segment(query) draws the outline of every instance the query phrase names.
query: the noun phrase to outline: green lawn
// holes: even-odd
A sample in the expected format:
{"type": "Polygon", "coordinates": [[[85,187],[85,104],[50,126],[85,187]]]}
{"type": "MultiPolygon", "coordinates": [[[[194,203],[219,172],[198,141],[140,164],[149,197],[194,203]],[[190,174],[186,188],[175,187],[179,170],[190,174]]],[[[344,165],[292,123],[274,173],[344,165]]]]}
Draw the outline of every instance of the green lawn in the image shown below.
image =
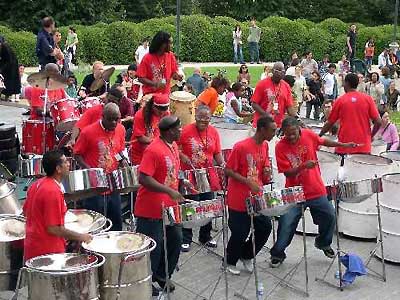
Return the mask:
{"type": "Polygon", "coordinates": [[[391,112],[390,114],[390,118],[393,123],[398,127],[399,130],[400,128],[400,112],[391,112]]]}

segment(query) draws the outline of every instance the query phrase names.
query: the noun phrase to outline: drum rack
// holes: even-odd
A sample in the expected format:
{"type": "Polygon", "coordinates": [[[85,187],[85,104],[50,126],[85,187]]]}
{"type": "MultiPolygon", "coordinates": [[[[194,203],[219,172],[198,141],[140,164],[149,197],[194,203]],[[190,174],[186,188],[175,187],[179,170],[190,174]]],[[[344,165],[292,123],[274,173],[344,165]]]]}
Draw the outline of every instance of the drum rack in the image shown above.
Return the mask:
{"type": "MultiPolygon", "coordinates": [[[[341,183],[334,180],[333,184],[330,188],[333,202],[334,200],[335,207],[335,214],[336,220],[335,224],[335,229],[337,249],[335,256],[322,277],[315,278],[315,280],[323,283],[327,285],[336,288],[343,292],[345,286],[342,278],[343,272],[343,268],[341,264],[340,259],[341,254],[347,255],[347,253],[341,250],[340,243],[340,235],[338,225],[339,205],[340,197],[341,183]],[[338,274],[339,272],[338,284],[333,284],[325,279],[333,265],[337,259],[338,265],[338,274]]],[[[386,282],[386,272],[384,254],[384,250],[382,229],[380,208],[379,193],[383,192],[382,183],[381,178],[378,178],[376,174],[374,179],[371,179],[371,183],[372,191],[376,196],[376,200],[379,236],[377,242],[374,249],[370,253],[365,263],[365,267],[367,268],[369,272],[367,275],[369,275],[376,279],[386,282]],[[381,254],[382,270],[381,274],[369,267],[370,262],[375,255],[378,250],[380,247],[381,254]]]]}
{"type": "MultiPolygon", "coordinates": [[[[270,292],[268,292],[264,299],[266,299],[275,291],[278,286],[283,286],[301,294],[307,297],[309,296],[309,292],[308,285],[309,281],[308,270],[307,247],[306,243],[305,222],[304,212],[305,210],[303,203],[299,203],[298,205],[301,205],[302,218],[303,238],[303,257],[288,271],[284,277],[280,277],[271,272],[267,268],[259,267],[263,272],[267,273],[277,279],[278,279],[278,283],[274,286],[270,292]],[[304,290],[291,284],[290,281],[296,272],[304,260],[305,274],[305,286],[304,290]]],[[[255,288],[256,294],[256,299],[258,297],[257,293],[259,282],[258,278],[257,265],[256,254],[255,256],[254,218],[257,214],[254,209],[253,205],[251,203],[249,198],[247,201],[247,211],[250,217],[251,222],[250,227],[252,239],[253,253],[253,268],[255,288]]],[[[245,290],[248,285],[250,279],[250,275],[248,280],[240,293],[235,293],[234,296],[240,299],[249,300],[248,298],[243,295],[245,290]]],[[[271,222],[275,222],[272,219],[271,217],[271,222]]]]}

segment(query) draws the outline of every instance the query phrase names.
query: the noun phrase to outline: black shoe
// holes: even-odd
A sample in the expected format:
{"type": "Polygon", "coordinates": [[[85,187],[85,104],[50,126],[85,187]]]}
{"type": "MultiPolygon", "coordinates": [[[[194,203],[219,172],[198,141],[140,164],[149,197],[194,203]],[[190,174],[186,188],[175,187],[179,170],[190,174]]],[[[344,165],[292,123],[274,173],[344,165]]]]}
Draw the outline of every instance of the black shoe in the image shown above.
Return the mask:
{"type": "Polygon", "coordinates": [[[335,253],[333,249],[330,247],[326,249],[321,249],[324,253],[325,256],[332,259],[335,257],[335,253]]]}
{"type": "MultiPolygon", "coordinates": [[[[166,290],[166,281],[156,279],[156,281],[163,290],[166,290]]],[[[175,286],[171,281],[169,285],[170,291],[171,292],[173,292],[175,290],[175,286]]]]}
{"type": "Polygon", "coordinates": [[[27,112],[22,113],[22,115],[29,116],[31,114],[30,110],[25,111],[27,112]]]}
{"type": "Polygon", "coordinates": [[[272,268],[277,268],[283,263],[284,259],[277,258],[275,257],[271,257],[269,265],[272,268]]]}
{"type": "Polygon", "coordinates": [[[211,239],[211,240],[208,241],[204,243],[202,241],[201,243],[207,247],[212,248],[217,248],[217,246],[218,246],[216,241],[211,239]]]}
{"type": "Polygon", "coordinates": [[[156,287],[153,285],[152,286],[152,296],[154,297],[158,297],[160,293],[160,290],[156,287]]]}

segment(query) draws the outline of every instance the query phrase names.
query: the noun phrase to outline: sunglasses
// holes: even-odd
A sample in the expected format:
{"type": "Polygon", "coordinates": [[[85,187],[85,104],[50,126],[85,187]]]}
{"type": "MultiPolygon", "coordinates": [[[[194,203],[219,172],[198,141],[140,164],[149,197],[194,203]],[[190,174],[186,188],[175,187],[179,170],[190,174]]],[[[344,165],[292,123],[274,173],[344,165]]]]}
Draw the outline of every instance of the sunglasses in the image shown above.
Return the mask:
{"type": "Polygon", "coordinates": [[[158,106],[156,105],[154,106],[157,110],[162,111],[167,111],[169,107],[170,106],[158,106]]]}

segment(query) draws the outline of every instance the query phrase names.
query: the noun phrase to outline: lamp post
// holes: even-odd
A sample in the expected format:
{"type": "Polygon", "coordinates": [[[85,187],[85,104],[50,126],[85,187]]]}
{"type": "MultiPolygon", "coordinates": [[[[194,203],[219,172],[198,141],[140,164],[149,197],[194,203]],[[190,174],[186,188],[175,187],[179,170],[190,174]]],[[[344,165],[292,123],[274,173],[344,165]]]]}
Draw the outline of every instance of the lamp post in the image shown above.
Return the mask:
{"type": "Polygon", "coordinates": [[[397,32],[398,18],[399,4],[399,0],[396,0],[395,3],[394,21],[394,33],[393,40],[389,45],[389,47],[395,50],[396,50],[399,48],[399,44],[397,42],[397,32]]]}

